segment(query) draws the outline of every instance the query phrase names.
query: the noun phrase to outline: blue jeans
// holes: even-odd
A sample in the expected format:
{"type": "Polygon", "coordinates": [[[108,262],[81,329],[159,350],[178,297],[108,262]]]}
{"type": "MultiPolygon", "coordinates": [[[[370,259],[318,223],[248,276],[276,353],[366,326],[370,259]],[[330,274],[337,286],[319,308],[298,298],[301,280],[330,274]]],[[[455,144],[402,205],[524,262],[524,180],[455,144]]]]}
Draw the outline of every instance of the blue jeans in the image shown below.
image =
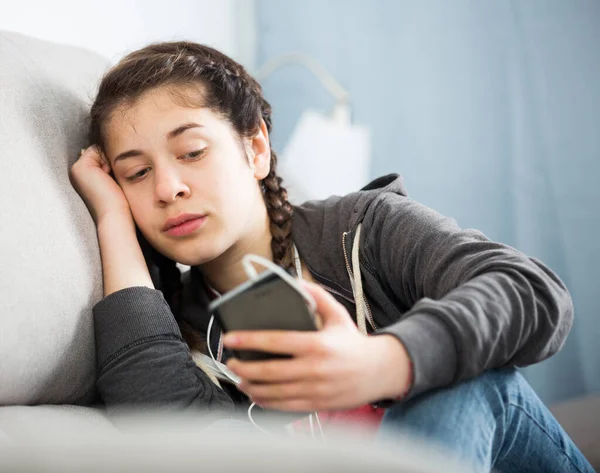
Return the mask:
{"type": "Polygon", "coordinates": [[[387,410],[378,436],[385,437],[387,432],[397,432],[407,434],[436,443],[453,451],[466,461],[474,465],[478,473],[491,471],[516,473],[525,472],[565,473],[574,472],[593,472],[594,470],[518,371],[514,369],[491,370],[476,378],[451,387],[427,393],[405,403],[399,403],[387,410]]]}

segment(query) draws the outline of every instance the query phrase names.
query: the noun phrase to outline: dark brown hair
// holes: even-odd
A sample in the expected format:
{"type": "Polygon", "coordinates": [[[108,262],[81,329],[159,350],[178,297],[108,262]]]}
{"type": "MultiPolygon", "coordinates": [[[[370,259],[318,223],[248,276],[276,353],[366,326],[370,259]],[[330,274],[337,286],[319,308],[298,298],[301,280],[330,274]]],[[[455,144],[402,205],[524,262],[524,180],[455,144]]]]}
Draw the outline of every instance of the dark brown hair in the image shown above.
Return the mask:
{"type": "MultiPolygon", "coordinates": [[[[188,106],[200,106],[208,108],[230,122],[240,138],[252,136],[259,131],[261,118],[265,122],[267,129],[271,133],[271,107],[263,96],[261,86],[248,73],[244,67],[222,53],[210,47],[192,42],[181,41],[151,44],[126,56],[105,74],[100,84],[98,93],[91,108],[91,121],[89,134],[90,144],[99,146],[100,150],[105,151],[105,126],[117,108],[131,106],[145,93],[158,88],[167,88],[176,102],[188,106]],[[201,104],[193,102],[195,97],[201,97],[201,104]]],[[[275,262],[288,270],[293,261],[291,227],[293,209],[287,199],[287,192],[281,184],[282,180],[276,173],[277,156],[271,148],[270,173],[261,183],[269,217],[272,239],[271,246],[275,262]]],[[[175,315],[179,316],[180,274],[173,261],[155,252],[154,262],[159,266],[161,288],[175,315]]]]}

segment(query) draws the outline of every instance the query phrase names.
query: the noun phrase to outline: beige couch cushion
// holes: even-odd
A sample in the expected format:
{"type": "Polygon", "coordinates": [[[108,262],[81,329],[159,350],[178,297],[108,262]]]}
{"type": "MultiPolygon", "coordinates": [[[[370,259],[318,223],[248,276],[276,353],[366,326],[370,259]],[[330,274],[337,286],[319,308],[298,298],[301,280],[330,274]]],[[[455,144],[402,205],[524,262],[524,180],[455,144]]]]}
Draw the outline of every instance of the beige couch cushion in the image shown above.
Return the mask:
{"type": "Polygon", "coordinates": [[[74,406],[10,406],[0,407],[0,445],[34,445],[52,440],[69,439],[70,444],[77,441],[89,443],[102,438],[118,434],[118,430],[108,419],[101,410],[86,407],[74,406]]]}
{"type": "Polygon", "coordinates": [[[85,143],[88,110],[100,77],[109,62],[95,54],[71,47],[58,45],[0,30],[0,174],[2,181],[0,188],[0,255],[0,404],[77,403],[88,399],[94,386],[95,357],[91,313],[92,305],[102,297],[101,269],[94,225],[84,205],[69,183],[68,169],[85,143]]]}
{"type": "Polygon", "coordinates": [[[584,398],[576,399],[563,402],[552,407],[551,410],[559,422],[588,460],[596,470],[600,471],[600,396],[592,396],[584,398]]]}

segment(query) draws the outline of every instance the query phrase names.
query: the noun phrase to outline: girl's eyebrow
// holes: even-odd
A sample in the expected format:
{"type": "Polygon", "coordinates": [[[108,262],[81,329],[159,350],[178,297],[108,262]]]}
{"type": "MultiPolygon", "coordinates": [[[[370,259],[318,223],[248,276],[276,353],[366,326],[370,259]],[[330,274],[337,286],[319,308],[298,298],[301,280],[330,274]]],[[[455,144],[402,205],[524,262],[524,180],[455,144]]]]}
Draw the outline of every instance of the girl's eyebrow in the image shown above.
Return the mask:
{"type": "Polygon", "coordinates": [[[199,128],[203,127],[203,125],[191,122],[182,125],[173,130],[167,134],[167,140],[171,140],[178,136],[184,132],[189,129],[195,128],[199,128]]]}
{"type": "MultiPolygon", "coordinates": [[[[182,125],[169,132],[168,132],[166,136],[167,140],[171,140],[182,134],[184,132],[190,129],[203,127],[203,125],[192,122],[182,125]]],[[[127,159],[127,158],[139,156],[143,154],[143,152],[139,150],[134,149],[118,154],[114,160],[114,165],[119,161],[127,159]]]]}

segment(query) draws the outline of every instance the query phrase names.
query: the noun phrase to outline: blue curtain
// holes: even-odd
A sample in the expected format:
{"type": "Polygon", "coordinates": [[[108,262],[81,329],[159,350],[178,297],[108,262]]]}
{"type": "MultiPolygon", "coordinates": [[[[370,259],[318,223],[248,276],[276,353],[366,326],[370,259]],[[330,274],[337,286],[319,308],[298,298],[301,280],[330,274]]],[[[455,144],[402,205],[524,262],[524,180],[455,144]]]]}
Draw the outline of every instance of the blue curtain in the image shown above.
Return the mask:
{"type": "MultiPolygon", "coordinates": [[[[561,276],[572,292],[576,307],[576,321],[564,349],[554,358],[525,370],[526,376],[546,403],[600,391],[600,319],[595,299],[600,290],[600,218],[598,210],[600,198],[600,0],[530,0],[526,1],[432,0],[328,0],[256,0],[257,64],[292,50],[307,53],[323,63],[352,94],[354,121],[371,127],[373,140],[372,176],[395,171],[404,174],[411,197],[453,218],[462,226],[480,229],[492,239],[503,241],[543,260],[561,276]]],[[[313,76],[299,66],[287,66],[264,80],[266,95],[274,107],[274,144],[281,150],[303,109],[310,107],[327,111],[333,102],[313,76]]]]}

